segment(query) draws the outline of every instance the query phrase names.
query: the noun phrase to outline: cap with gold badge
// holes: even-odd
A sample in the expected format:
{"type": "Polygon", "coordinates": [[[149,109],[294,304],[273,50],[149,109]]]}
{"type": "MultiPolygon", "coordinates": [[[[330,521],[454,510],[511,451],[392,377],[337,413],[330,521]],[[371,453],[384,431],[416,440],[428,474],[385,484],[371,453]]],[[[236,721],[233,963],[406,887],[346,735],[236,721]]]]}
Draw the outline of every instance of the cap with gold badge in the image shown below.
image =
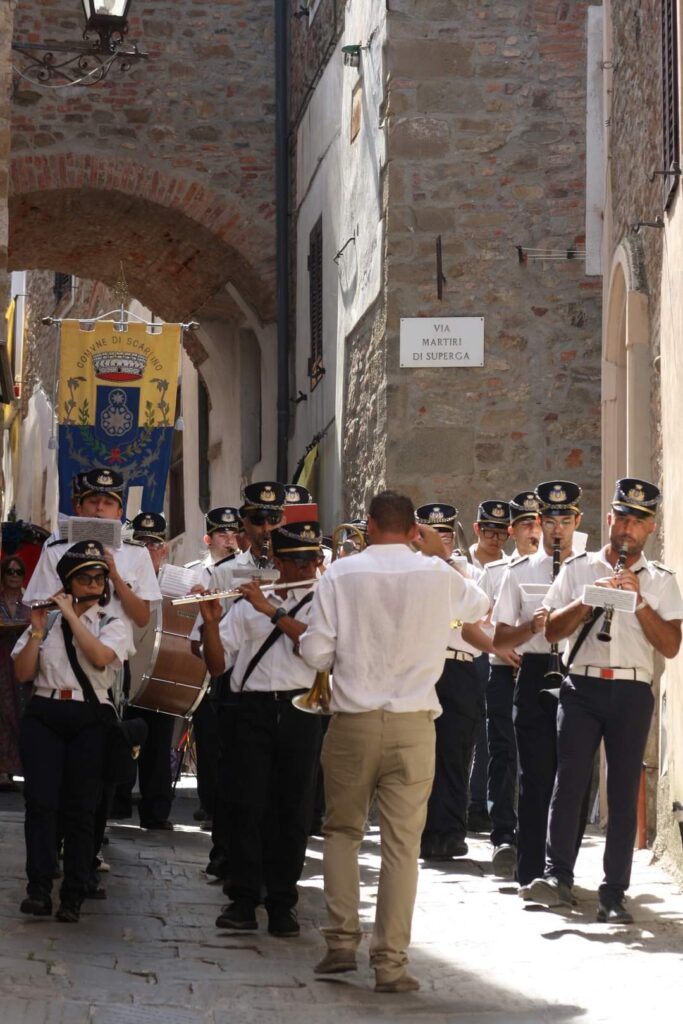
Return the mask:
{"type": "Polygon", "coordinates": [[[660,489],[650,482],[633,478],[624,478],[616,482],[615,491],[611,506],[613,510],[621,514],[634,516],[638,518],[648,518],[656,515],[658,504],[661,494],[660,489]]]}
{"type": "Polygon", "coordinates": [[[293,556],[297,558],[314,559],[321,555],[322,534],[319,522],[312,520],[292,523],[285,526],[279,527],[272,531],[271,538],[274,556],[282,558],[293,556]]]}
{"type": "Polygon", "coordinates": [[[81,501],[88,497],[100,494],[115,498],[123,506],[124,481],[121,474],[107,468],[95,468],[81,474],[81,485],[78,497],[81,501]]]}
{"type": "Polygon", "coordinates": [[[133,540],[152,540],[163,542],[166,538],[166,521],[164,516],[160,513],[140,511],[133,519],[132,522],[133,540]]]}
{"type": "Polygon", "coordinates": [[[539,500],[534,492],[526,491],[518,494],[509,501],[511,521],[511,525],[527,520],[536,520],[539,512],[540,505],[539,500]]]}
{"type": "Polygon", "coordinates": [[[231,506],[224,506],[211,509],[205,516],[205,528],[208,536],[216,532],[239,532],[243,529],[238,509],[231,506]]]}
{"type": "Polygon", "coordinates": [[[579,503],[582,492],[580,486],[570,481],[548,481],[537,485],[535,493],[540,505],[539,513],[542,517],[558,515],[580,514],[581,510],[579,503]]]}
{"type": "Polygon", "coordinates": [[[246,485],[243,489],[243,505],[239,511],[241,515],[247,513],[251,510],[271,511],[272,510],[281,511],[285,504],[286,492],[285,485],[276,481],[264,481],[246,485]]]}
{"type": "Polygon", "coordinates": [[[417,523],[421,525],[428,525],[442,532],[454,532],[456,518],[458,513],[457,509],[453,505],[439,502],[433,502],[421,505],[416,510],[415,514],[417,523]]]}
{"type": "Polygon", "coordinates": [[[507,530],[510,523],[510,507],[509,502],[495,499],[490,499],[481,502],[478,507],[476,523],[480,526],[491,528],[495,528],[507,530]]]}
{"type": "Polygon", "coordinates": [[[87,568],[99,568],[108,575],[109,568],[104,556],[104,549],[99,542],[86,540],[75,543],[65,552],[56,564],[56,570],[61,582],[64,586],[73,574],[87,568]]]}
{"type": "Polygon", "coordinates": [[[308,489],[300,485],[294,484],[287,484],[285,488],[285,504],[308,504],[313,502],[312,495],[308,489]]]}

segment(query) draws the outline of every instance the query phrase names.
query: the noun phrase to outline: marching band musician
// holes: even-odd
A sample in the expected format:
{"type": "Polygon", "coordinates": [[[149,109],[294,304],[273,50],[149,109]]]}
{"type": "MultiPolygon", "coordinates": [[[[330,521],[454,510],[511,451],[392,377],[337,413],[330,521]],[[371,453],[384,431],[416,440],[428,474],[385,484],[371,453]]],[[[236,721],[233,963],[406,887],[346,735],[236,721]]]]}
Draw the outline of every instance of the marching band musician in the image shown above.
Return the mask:
{"type": "MultiPolygon", "coordinates": [[[[141,829],[173,831],[173,825],[169,818],[173,797],[173,784],[170,755],[172,746],[175,721],[173,716],[142,708],[132,707],[124,711],[124,717],[142,718],[147,724],[147,737],[137,761],[140,796],[138,810],[141,829]]],[[[165,517],[159,513],[141,511],[132,520],[132,543],[146,547],[157,576],[168,554],[165,517]]],[[[125,813],[117,806],[113,814],[118,817],[130,817],[132,809],[131,793],[133,785],[132,781],[118,787],[115,800],[125,813]]],[[[147,628],[153,628],[151,621],[147,628]]]]}
{"type": "MultiPolygon", "coordinates": [[[[468,851],[466,840],[470,769],[477,735],[484,712],[482,693],[474,662],[480,650],[463,639],[461,625],[453,626],[446,651],[442,675],[436,683],[436,691],[442,710],[435,723],[436,736],[434,781],[428,804],[427,817],[421,841],[420,858],[426,861],[441,861],[466,855],[468,851]]],[[[454,555],[454,533],[457,510],[453,505],[433,501],[416,509],[416,522],[434,528],[441,538],[446,559],[451,560],[454,555]]],[[[471,573],[463,567],[462,574],[471,578],[471,573]]],[[[475,569],[476,578],[480,573],[475,569]]]]}
{"type": "MultiPolygon", "coordinates": [[[[266,595],[255,580],[239,587],[244,597],[223,618],[219,600],[202,602],[204,654],[209,671],[216,677],[233,665],[230,685],[236,700],[230,711],[231,728],[225,784],[229,786],[230,827],[227,839],[227,893],[231,901],[216,920],[216,927],[248,932],[258,927],[255,912],[264,885],[269,934],[279,937],[292,937],[300,934],[296,911],[298,883],[304,862],[320,748],[321,726],[319,717],[302,713],[292,706],[292,698],[309,690],[316,674],[297,654],[299,637],[305,630],[313,594],[309,588],[297,585],[314,578],[322,558],[320,524],[309,520],[267,531],[281,581],[292,586],[266,595]]],[[[267,485],[265,502],[279,495],[273,485],[267,485]]],[[[267,520],[253,526],[261,528],[271,525],[267,520]]]]}
{"type": "MultiPolygon", "coordinates": [[[[516,838],[517,828],[516,805],[517,773],[517,753],[512,716],[512,707],[515,673],[521,659],[515,650],[497,651],[492,644],[489,656],[489,668],[486,690],[486,713],[488,760],[487,787],[488,808],[491,821],[492,867],[497,877],[512,878],[516,868],[516,838]]],[[[537,553],[541,534],[538,500],[533,492],[523,491],[509,501],[510,523],[508,531],[515,544],[514,555],[487,564],[478,582],[489,598],[490,608],[494,607],[509,564],[518,558],[537,553]]],[[[466,625],[463,629],[464,636],[468,639],[472,626],[466,625]]]]}
{"type": "Polygon", "coordinates": [[[401,992],[419,989],[419,982],[405,970],[417,881],[417,862],[434,772],[435,718],[441,713],[434,686],[443,669],[443,653],[449,642],[452,620],[476,621],[485,614],[489,603],[476,584],[448,566],[441,536],[428,526],[416,524],[412,500],[395,492],[385,491],[371,499],[367,524],[369,547],[356,556],[335,561],[318,583],[307,630],[300,641],[302,657],[318,671],[328,670],[334,661],[333,716],[323,744],[326,809],[324,828],[324,886],[330,924],[324,930],[328,952],[314,969],[322,975],[356,970],[356,952],[360,942],[358,854],[372,798],[376,795],[379,809],[382,852],[375,924],[369,956],[379,992],[401,992]],[[410,550],[411,543],[420,546],[422,555],[410,550]]]}
{"type": "MultiPolygon", "coordinates": [[[[488,808],[487,778],[488,774],[488,749],[486,727],[486,690],[488,682],[489,667],[486,657],[479,655],[475,663],[480,683],[482,711],[475,746],[470,776],[470,804],[468,810],[468,831],[473,832],[487,831],[492,827],[488,808]]],[[[509,535],[510,507],[508,502],[489,498],[479,504],[476,522],[472,525],[478,542],[470,547],[470,554],[474,566],[481,572],[489,563],[510,559],[503,551],[509,535]]],[[[491,653],[490,648],[480,646],[480,650],[491,653]]],[[[468,626],[466,633],[477,627],[468,626]]]]}
{"type": "Polygon", "coordinates": [[[48,917],[52,912],[51,897],[59,816],[64,838],[64,873],[57,919],[72,924],[79,920],[81,904],[91,886],[92,866],[96,849],[95,813],[101,798],[105,750],[105,722],[98,706],[94,708],[71,665],[70,651],[91,683],[92,697],[104,705],[110,704],[109,691],[130,647],[130,626],[121,618],[110,614],[109,605],[109,561],[100,543],[85,540],[67,548],[56,564],[61,589],[51,597],[59,612],[49,620],[47,608],[31,610],[31,625],[20,637],[12,653],[19,681],[34,680],[35,690],[21,724],[21,753],[25,774],[24,792],[26,808],[25,831],[27,854],[27,895],[21,905],[21,913],[48,917]]]}
{"type": "Polygon", "coordinates": [[[576,836],[582,798],[591,774],[595,752],[603,739],[607,764],[608,821],[597,920],[610,923],[632,923],[633,917],[623,902],[629,885],[637,823],[637,801],[645,747],[654,705],[652,689],[655,651],[667,659],[675,657],[680,647],[683,602],[673,571],[644,557],[643,547],[654,530],[660,490],[647,480],[618,479],[608,518],[609,543],[598,552],[579,555],[567,561],[543,602],[548,613],[546,628],[548,639],[565,641],[569,673],[561,686],[558,739],[558,769],[551,804],[544,877],[535,879],[521,895],[546,906],[571,905],[576,836]],[[606,588],[606,601],[611,587],[636,594],[635,614],[617,612],[611,622],[611,642],[600,642],[598,635],[603,609],[595,610],[581,601],[586,584],[606,588]]]}
{"type": "MultiPolygon", "coordinates": [[[[200,821],[203,828],[208,829],[213,821],[217,796],[217,779],[220,745],[219,725],[216,706],[222,684],[216,679],[192,716],[197,762],[197,792],[199,806],[194,813],[195,820],[200,821]]],[[[186,568],[202,565],[201,584],[204,588],[221,587],[215,577],[220,567],[221,581],[226,579],[225,569],[229,567],[240,551],[238,539],[244,532],[237,507],[220,505],[206,512],[204,542],[208,550],[203,560],[189,563],[186,568]]],[[[201,619],[199,613],[190,636],[193,653],[200,657],[201,619]]],[[[211,854],[208,873],[220,876],[222,872],[220,851],[215,847],[211,854]]]]}
{"type": "Polygon", "coordinates": [[[545,676],[550,666],[550,646],[543,633],[547,611],[542,605],[542,595],[524,591],[524,585],[550,585],[553,573],[553,546],[559,547],[559,563],[571,556],[574,532],[581,520],[579,501],[582,490],[574,482],[550,481],[538,485],[535,492],[539,503],[542,533],[542,546],[537,553],[510,563],[491,617],[495,625],[494,642],[496,648],[516,651],[522,656],[513,696],[513,719],[518,755],[519,777],[517,850],[517,880],[522,887],[542,873],[548,812],[557,764],[555,715],[542,706],[538,695],[549,686],[545,676]]]}

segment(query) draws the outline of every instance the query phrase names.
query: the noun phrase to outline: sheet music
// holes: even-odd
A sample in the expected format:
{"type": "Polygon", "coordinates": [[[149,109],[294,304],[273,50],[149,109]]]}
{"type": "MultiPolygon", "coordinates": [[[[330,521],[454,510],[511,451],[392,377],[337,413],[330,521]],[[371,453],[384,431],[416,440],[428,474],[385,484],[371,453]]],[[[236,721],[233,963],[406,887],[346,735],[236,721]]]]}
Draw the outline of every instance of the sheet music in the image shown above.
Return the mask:
{"type": "Polygon", "coordinates": [[[93,540],[97,541],[107,548],[116,549],[121,546],[122,523],[118,520],[83,517],[69,517],[65,523],[60,524],[60,538],[62,534],[62,528],[66,526],[66,538],[70,545],[82,541],[93,540]]]}
{"type": "Polygon", "coordinates": [[[158,577],[158,581],[162,596],[170,598],[177,598],[187,596],[195,585],[201,585],[201,569],[188,568],[167,564],[161,567],[158,577]]]}
{"type": "Polygon", "coordinates": [[[630,613],[634,613],[637,602],[637,592],[612,588],[600,587],[592,585],[585,585],[581,599],[583,604],[593,607],[612,607],[614,611],[630,613]]]}

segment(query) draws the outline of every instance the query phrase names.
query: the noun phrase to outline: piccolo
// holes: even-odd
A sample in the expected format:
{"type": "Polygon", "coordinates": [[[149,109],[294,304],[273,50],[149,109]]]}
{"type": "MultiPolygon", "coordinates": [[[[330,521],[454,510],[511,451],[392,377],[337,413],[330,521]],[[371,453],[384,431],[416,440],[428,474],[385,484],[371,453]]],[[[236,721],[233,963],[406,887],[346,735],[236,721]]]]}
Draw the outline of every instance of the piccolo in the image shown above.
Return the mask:
{"type": "MultiPolygon", "coordinates": [[[[32,609],[40,610],[45,609],[56,609],[60,606],[52,599],[50,599],[31,602],[29,606],[32,609]]],[[[102,595],[101,593],[87,596],[72,597],[72,602],[75,604],[90,602],[99,600],[102,595]]]]}
{"type": "MultiPolygon", "coordinates": [[[[184,597],[172,599],[171,604],[176,606],[200,603],[212,600],[232,600],[245,596],[240,589],[200,594],[190,594],[184,597]]],[[[274,584],[265,584],[258,587],[263,593],[288,589],[293,590],[319,582],[318,578],[313,578],[300,581],[274,584]]]]}

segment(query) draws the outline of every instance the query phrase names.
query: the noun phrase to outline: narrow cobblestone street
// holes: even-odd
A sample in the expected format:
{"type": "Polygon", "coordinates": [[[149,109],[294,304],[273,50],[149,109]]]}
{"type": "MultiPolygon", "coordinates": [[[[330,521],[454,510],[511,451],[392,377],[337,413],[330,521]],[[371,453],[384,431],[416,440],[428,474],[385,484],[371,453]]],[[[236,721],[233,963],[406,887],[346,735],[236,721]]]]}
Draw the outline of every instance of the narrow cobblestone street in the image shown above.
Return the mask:
{"type": "MultiPolygon", "coordinates": [[[[477,1024],[635,1021],[675,1003],[680,986],[683,945],[683,899],[671,877],[645,853],[637,854],[631,898],[636,924],[619,928],[593,923],[602,841],[596,834],[586,839],[579,863],[579,905],[571,914],[523,906],[511,885],[492,878],[484,837],[471,841],[469,858],[421,872],[411,962],[423,985],[420,993],[395,996],[375,995],[366,959],[358,973],[323,981],[311,970],[324,948],[318,929],[325,918],[321,882],[322,840],[311,840],[300,905],[301,938],[287,941],[267,936],[263,913],[259,931],[242,937],[214,930],[214,920],[222,899],[219,886],[208,884],[204,871],[210,838],[190,823],[194,802],[176,799],[174,818],[182,823],[173,834],[146,833],[131,825],[111,826],[107,902],[88,902],[78,927],[21,917],[17,908],[23,892],[22,800],[17,794],[0,796],[0,844],[3,868],[0,886],[0,1001],[4,1024],[272,1024],[404,1020],[413,1024],[477,1024]]],[[[373,828],[363,848],[363,914],[369,923],[378,866],[378,834],[373,828]]]]}

